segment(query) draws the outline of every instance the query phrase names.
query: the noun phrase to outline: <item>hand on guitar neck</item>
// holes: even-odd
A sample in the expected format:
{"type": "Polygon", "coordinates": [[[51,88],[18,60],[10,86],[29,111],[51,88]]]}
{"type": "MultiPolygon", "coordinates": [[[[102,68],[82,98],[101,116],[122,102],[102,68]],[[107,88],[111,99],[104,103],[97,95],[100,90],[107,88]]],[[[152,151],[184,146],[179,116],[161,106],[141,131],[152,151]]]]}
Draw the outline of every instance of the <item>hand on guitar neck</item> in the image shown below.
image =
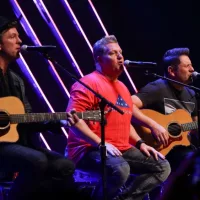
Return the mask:
{"type": "Polygon", "coordinates": [[[76,113],[76,110],[74,109],[68,112],[67,113],[67,120],[60,120],[61,124],[65,127],[70,127],[74,125],[79,122],[80,119],[76,113]]]}

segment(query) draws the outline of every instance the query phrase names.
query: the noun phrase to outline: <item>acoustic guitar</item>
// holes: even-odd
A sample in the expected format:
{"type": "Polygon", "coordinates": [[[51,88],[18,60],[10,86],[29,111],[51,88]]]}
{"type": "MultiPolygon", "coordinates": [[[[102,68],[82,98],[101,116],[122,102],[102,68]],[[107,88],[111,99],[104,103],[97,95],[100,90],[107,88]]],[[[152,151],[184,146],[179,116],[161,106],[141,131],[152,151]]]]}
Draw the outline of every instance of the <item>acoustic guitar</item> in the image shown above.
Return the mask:
{"type": "Polygon", "coordinates": [[[178,109],[174,112],[170,114],[166,115],[160,113],[149,109],[142,109],[141,112],[151,118],[166,129],[168,131],[169,137],[168,146],[164,147],[161,143],[160,145],[153,136],[150,129],[147,128],[142,126],[136,125],[134,122],[133,125],[140,136],[146,143],[147,144],[153,147],[158,151],[165,155],[176,145],[183,145],[187,146],[190,145],[189,132],[189,131],[194,130],[198,128],[198,124],[197,121],[192,121],[190,114],[186,111],[182,109],[178,109]]]}
{"type": "MultiPolygon", "coordinates": [[[[24,106],[20,99],[16,97],[10,96],[11,97],[6,97],[0,98],[0,142],[16,142],[19,138],[18,132],[17,131],[17,127],[18,123],[25,123],[38,122],[49,121],[66,120],[67,116],[66,112],[48,113],[29,113],[25,114],[25,111],[24,106]]],[[[90,110],[92,111],[76,112],[76,113],[80,119],[95,121],[100,121],[101,119],[101,114],[100,110],[90,110]]]]}

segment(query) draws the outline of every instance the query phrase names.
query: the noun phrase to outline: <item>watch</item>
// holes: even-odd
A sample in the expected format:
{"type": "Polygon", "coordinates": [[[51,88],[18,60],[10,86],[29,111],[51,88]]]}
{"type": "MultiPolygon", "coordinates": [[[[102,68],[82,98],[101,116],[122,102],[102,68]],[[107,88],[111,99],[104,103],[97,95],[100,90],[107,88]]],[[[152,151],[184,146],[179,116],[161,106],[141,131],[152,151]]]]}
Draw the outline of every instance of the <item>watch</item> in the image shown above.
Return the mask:
{"type": "Polygon", "coordinates": [[[137,141],[135,147],[138,149],[140,149],[141,144],[144,143],[145,143],[145,141],[141,139],[137,141]]]}

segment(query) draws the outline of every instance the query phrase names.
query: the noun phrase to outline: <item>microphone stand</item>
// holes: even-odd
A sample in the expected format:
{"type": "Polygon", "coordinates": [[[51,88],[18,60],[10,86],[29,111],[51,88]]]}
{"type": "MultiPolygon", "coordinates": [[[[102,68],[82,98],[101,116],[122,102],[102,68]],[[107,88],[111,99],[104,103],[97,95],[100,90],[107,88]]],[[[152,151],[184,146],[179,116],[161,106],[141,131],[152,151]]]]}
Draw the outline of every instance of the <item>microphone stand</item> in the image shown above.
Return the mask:
{"type": "Polygon", "coordinates": [[[101,113],[101,142],[99,147],[100,147],[101,158],[102,172],[102,177],[103,195],[103,199],[106,200],[107,200],[106,187],[106,173],[105,169],[106,163],[106,154],[105,137],[105,124],[106,126],[105,114],[104,110],[106,106],[107,105],[108,105],[117,111],[121,114],[124,114],[124,112],[113,104],[113,103],[109,101],[101,95],[95,91],[76,77],[76,76],[72,74],[68,71],[55,60],[48,55],[47,52],[43,52],[42,54],[46,59],[50,60],[53,64],[57,66],[63,70],[73,79],[81,84],[89,90],[98,98],[101,100],[99,104],[100,109],[101,113]]]}
{"type": "Polygon", "coordinates": [[[162,76],[158,75],[154,73],[149,74],[148,70],[147,72],[146,70],[146,75],[151,75],[155,77],[170,81],[171,82],[187,87],[193,89],[195,91],[195,95],[197,100],[197,109],[198,113],[197,111],[198,123],[197,121],[198,125],[198,145],[200,148],[200,89],[196,87],[182,83],[178,81],[176,81],[172,79],[162,76]]]}

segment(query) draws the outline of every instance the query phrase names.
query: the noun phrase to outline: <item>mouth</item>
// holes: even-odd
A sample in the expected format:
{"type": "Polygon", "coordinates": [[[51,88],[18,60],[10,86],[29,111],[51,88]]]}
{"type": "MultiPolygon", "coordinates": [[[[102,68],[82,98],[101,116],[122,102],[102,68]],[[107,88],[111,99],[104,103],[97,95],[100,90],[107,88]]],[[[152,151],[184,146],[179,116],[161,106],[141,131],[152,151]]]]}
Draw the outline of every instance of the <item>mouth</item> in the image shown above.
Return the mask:
{"type": "Polygon", "coordinates": [[[124,63],[120,61],[121,62],[118,62],[119,65],[123,65],[124,63]]]}
{"type": "Polygon", "coordinates": [[[121,68],[122,65],[123,68],[123,62],[118,62],[118,64],[121,68]]]}

